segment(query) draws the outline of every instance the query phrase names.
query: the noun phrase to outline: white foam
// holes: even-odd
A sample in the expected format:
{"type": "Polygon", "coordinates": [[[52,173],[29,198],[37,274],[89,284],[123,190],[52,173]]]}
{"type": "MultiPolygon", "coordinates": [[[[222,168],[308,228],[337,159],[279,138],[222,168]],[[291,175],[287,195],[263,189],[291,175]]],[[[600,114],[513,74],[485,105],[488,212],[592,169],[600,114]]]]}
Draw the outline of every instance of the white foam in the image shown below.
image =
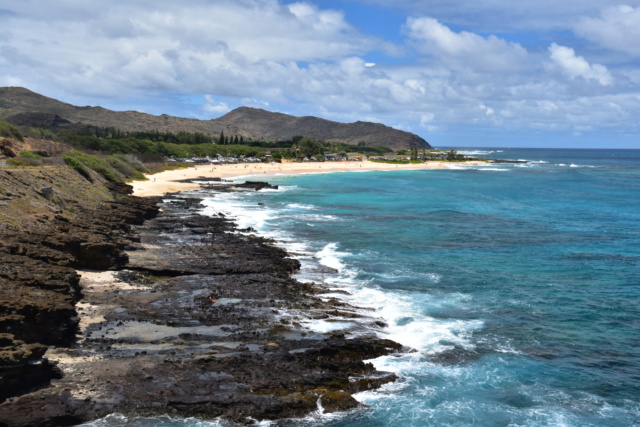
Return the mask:
{"type": "Polygon", "coordinates": [[[430,304],[428,295],[422,294],[412,294],[383,291],[376,289],[367,290],[363,288],[358,294],[364,301],[368,301],[386,321],[389,326],[384,333],[389,338],[404,345],[415,349],[422,353],[438,353],[450,349],[452,343],[465,348],[474,347],[468,339],[469,332],[482,326],[482,322],[437,319],[424,314],[424,308],[430,304]]]}
{"type": "Polygon", "coordinates": [[[250,203],[251,196],[246,194],[232,193],[219,193],[214,197],[202,199],[202,203],[205,207],[201,213],[204,215],[214,216],[220,213],[233,218],[239,228],[244,228],[251,227],[255,229],[261,229],[265,228],[266,223],[275,216],[276,211],[267,207],[257,205],[257,203],[250,203]]]}
{"type": "Polygon", "coordinates": [[[314,332],[321,333],[325,333],[347,329],[355,327],[357,325],[353,322],[333,321],[321,320],[308,320],[301,322],[303,324],[310,330],[314,332]]]}
{"type": "Polygon", "coordinates": [[[310,205],[299,204],[295,203],[292,203],[287,205],[287,208],[296,209],[310,210],[314,210],[318,208],[317,207],[310,205]]]}
{"type": "Polygon", "coordinates": [[[338,245],[335,243],[328,243],[322,250],[317,253],[317,257],[319,258],[319,262],[323,265],[334,269],[341,273],[345,269],[345,265],[342,261],[342,258],[351,254],[344,252],[339,252],[337,249],[338,245]]]}
{"type": "Polygon", "coordinates": [[[468,156],[472,156],[485,155],[491,154],[497,152],[497,151],[474,150],[458,150],[457,153],[460,154],[468,156]]]}
{"type": "MultiPolygon", "coordinates": [[[[231,193],[205,200],[210,213],[223,212],[232,216],[241,227],[251,226],[270,238],[277,231],[279,244],[300,259],[303,269],[297,277],[301,279],[324,280],[326,284],[339,290],[346,290],[350,294],[334,293],[336,297],[356,307],[362,307],[362,312],[369,320],[373,317],[384,321],[389,327],[373,330],[382,338],[390,339],[416,351],[401,355],[385,356],[371,361],[378,370],[396,372],[405,379],[413,372],[423,372],[425,367],[424,355],[451,350],[455,347],[473,349],[472,333],[483,327],[483,322],[478,320],[440,319],[428,314],[429,309],[435,310],[446,305],[462,305],[469,302],[469,297],[461,294],[434,296],[424,293],[410,293],[403,291],[393,291],[380,288],[373,282],[360,279],[357,271],[349,266],[350,252],[339,250],[339,245],[334,242],[325,243],[320,250],[311,250],[311,245],[300,242],[280,226],[276,231],[269,230],[267,224],[285,216],[289,220],[315,222],[333,220],[333,217],[313,214],[291,215],[291,211],[310,211],[317,208],[311,205],[287,204],[285,210],[277,211],[253,202],[252,193],[235,194],[231,193]],[[322,265],[337,270],[337,274],[318,274],[316,261],[322,265]]],[[[308,319],[300,321],[304,326],[317,333],[324,333],[357,326],[352,320],[337,318],[333,321],[308,319]]],[[[412,276],[421,282],[436,283],[443,279],[439,274],[428,273],[421,277],[412,276]]],[[[397,270],[384,279],[393,280],[393,274],[409,275],[397,270]]],[[[369,394],[366,398],[371,399],[371,394],[386,393],[381,391],[369,394]]]]}
{"type": "Polygon", "coordinates": [[[438,283],[442,280],[442,275],[435,273],[426,273],[422,275],[419,275],[414,272],[408,272],[400,270],[396,270],[386,273],[373,273],[374,276],[388,282],[390,281],[392,282],[410,279],[413,280],[425,280],[431,283],[438,283]]]}
{"type": "Polygon", "coordinates": [[[305,222],[307,221],[326,222],[332,222],[341,220],[339,217],[333,215],[321,214],[299,214],[297,215],[293,215],[292,217],[297,220],[305,222]]]}
{"type": "MultiPolygon", "coordinates": [[[[425,354],[433,354],[449,350],[456,346],[469,349],[474,348],[470,338],[472,332],[483,327],[483,321],[474,321],[443,319],[438,319],[425,314],[425,307],[436,309],[448,305],[461,305],[470,301],[470,297],[462,294],[452,294],[441,297],[434,297],[429,294],[384,290],[375,286],[375,283],[366,282],[357,278],[357,271],[348,268],[346,258],[352,254],[345,252],[339,252],[337,243],[330,243],[317,253],[320,263],[324,265],[338,270],[339,274],[325,279],[326,283],[348,291],[349,295],[335,295],[354,306],[373,310],[374,316],[383,319],[389,326],[383,330],[375,332],[382,338],[390,339],[417,351],[400,357],[396,355],[383,357],[372,361],[378,369],[400,373],[407,371],[420,370],[421,363],[420,358],[425,354]]],[[[435,284],[443,278],[437,273],[427,273],[421,279],[435,284]]],[[[325,328],[330,326],[320,323],[315,327],[320,333],[325,328]]],[[[372,316],[371,311],[367,311],[362,314],[372,316]]],[[[391,279],[394,275],[388,275],[386,279],[391,279]]],[[[333,330],[340,329],[333,325],[333,330]]],[[[403,274],[399,270],[395,274],[403,274]]]]}
{"type": "MultiPolygon", "coordinates": [[[[472,331],[483,326],[481,321],[445,320],[433,318],[424,313],[424,307],[435,307],[446,302],[435,299],[424,293],[412,294],[383,290],[370,283],[357,279],[357,272],[349,268],[345,259],[353,254],[339,250],[338,244],[333,242],[325,244],[315,255],[320,264],[338,271],[338,274],[325,278],[327,283],[341,289],[347,290],[352,294],[340,296],[356,307],[374,308],[376,316],[380,317],[390,326],[380,335],[415,349],[420,353],[436,353],[450,349],[453,344],[466,348],[471,346],[468,336],[472,331]]],[[[271,237],[265,227],[268,222],[275,219],[282,213],[252,202],[252,193],[224,193],[203,201],[206,206],[205,213],[215,214],[219,212],[232,216],[241,228],[252,227],[271,237]]],[[[299,256],[308,257],[312,254],[309,247],[306,243],[296,241],[292,236],[284,236],[278,231],[281,245],[290,252],[299,256]]],[[[313,321],[305,325],[312,330],[321,333],[355,326],[350,322],[337,322],[313,321]]],[[[395,366],[394,372],[404,370],[402,363],[382,358],[378,363],[390,370],[390,364],[395,366]]],[[[426,273],[420,280],[437,283],[441,280],[441,276],[434,273],[426,273]]],[[[327,215],[310,215],[307,219],[315,222],[335,218],[327,215]]],[[[382,275],[387,280],[408,275],[398,271],[382,275]]],[[[289,208],[309,210],[316,208],[310,205],[288,204],[289,208]]],[[[299,276],[313,279],[318,274],[302,271],[299,276]]],[[[462,303],[463,298],[459,295],[450,295],[458,303],[462,303]]],[[[407,369],[415,362],[408,361],[407,369]]],[[[298,220],[303,218],[293,217],[298,220]]]]}
{"type": "MultiPolygon", "coordinates": [[[[192,427],[218,427],[229,426],[228,422],[222,421],[221,419],[207,420],[203,420],[191,417],[187,418],[179,418],[168,416],[169,415],[154,417],[129,417],[119,413],[114,413],[100,419],[78,425],[81,427],[107,427],[116,426],[139,425],[166,425],[192,427]]],[[[273,425],[260,423],[257,425],[273,425]]]]}
{"type": "Polygon", "coordinates": [[[581,165],[571,164],[570,167],[575,168],[596,168],[596,166],[590,165],[581,165]]]}

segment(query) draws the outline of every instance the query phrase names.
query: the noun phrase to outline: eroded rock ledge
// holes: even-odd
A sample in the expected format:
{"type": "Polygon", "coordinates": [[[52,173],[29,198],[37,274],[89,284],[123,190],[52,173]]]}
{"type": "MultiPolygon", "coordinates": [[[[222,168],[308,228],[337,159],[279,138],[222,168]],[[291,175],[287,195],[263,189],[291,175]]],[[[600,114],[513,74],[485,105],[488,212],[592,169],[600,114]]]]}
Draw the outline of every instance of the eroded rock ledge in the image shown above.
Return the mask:
{"type": "Polygon", "coordinates": [[[376,328],[376,319],[363,317],[362,311],[325,296],[322,286],[299,282],[289,276],[300,265],[283,250],[256,236],[237,233],[234,224],[223,216],[207,217],[199,215],[199,199],[176,195],[163,202],[158,216],[156,201],[121,196],[106,210],[88,214],[78,223],[48,217],[49,235],[3,237],[0,253],[4,262],[0,268],[0,280],[4,290],[0,304],[0,325],[12,335],[0,336],[0,345],[13,353],[0,356],[0,362],[15,375],[32,375],[32,382],[0,397],[0,426],[73,425],[117,412],[128,414],[197,416],[208,419],[220,416],[239,422],[303,416],[317,409],[319,401],[326,411],[346,410],[359,406],[350,394],[377,387],[396,378],[393,374],[378,372],[364,360],[402,350],[397,343],[379,339],[361,327],[321,335],[304,326],[315,319],[368,323],[376,328]]]}

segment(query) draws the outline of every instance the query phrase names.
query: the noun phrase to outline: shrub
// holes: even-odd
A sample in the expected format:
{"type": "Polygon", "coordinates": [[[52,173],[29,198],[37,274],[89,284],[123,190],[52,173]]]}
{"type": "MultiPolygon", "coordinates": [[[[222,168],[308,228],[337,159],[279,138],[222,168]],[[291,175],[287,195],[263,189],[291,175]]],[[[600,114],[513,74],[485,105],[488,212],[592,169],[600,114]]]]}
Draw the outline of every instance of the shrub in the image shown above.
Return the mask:
{"type": "Polygon", "coordinates": [[[82,176],[89,181],[93,183],[93,179],[88,171],[82,163],[76,159],[72,157],[68,156],[63,156],[62,158],[64,162],[78,172],[82,176]]]}
{"type": "Polygon", "coordinates": [[[25,158],[19,157],[21,158],[12,158],[7,160],[7,163],[12,166],[17,167],[25,167],[42,166],[42,163],[37,161],[37,160],[29,158],[25,158]]]}
{"type": "Polygon", "coordinates": [[[9,165],[17,167],[26,167],[43,166],[43,160],[42,156],[26,151],[20,151],[18,157],[12,158],[6,161],[9,165]]]}
{"type": "Polygon", "coordinates": [[[23,135],[17,127],[5,121],[0,120],[0,137],[4,137],[13,138],[23,141],[24,139],[23,135]]]}
{"type": "Polygon", "coordinates": [[[126,179],[134,179],[141,180],[145,179],[144,175],[131,164],[124,159],[119,156],[113,156],[107,157],[107,162],[126,179]]]}
{"type": "Polygon", "coordinates": [[[122,182],[121,178],[118,174],[108,162],[107,160],[91,155],[74,150],[71,150],[69,154],[85,166],[101,175],[107,180],[111,182],[122,182]]]}
{"type": "Polygon", "coordinates": [[[18,153],[20,157],[24,158],[28,158],[37,160],[41,161],[43,158],[43,157],[37,154],[27,151],[21,151],[18,153]]]}
{"type": "Polygon", "coordinates": [[[115,157],[120,158],[120,157],[126,162],[133,167],[138,171],[143,173],[147,173],[148,171],[144,164],[143,163],[138,157],[134,155],[129,154],[127,155],[115,155],[115,157]]]}

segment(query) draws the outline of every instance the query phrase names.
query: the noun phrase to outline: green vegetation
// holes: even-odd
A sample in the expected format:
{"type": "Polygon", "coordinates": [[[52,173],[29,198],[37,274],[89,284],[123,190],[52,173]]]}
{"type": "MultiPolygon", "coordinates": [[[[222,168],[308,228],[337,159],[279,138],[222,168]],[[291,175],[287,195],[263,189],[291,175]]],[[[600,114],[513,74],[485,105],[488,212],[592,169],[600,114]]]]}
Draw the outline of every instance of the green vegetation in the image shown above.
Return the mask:
{"type": "Polygon", "coordinates": [[[42,156],[28,151],[21,151],[18,153],[20,157],[29,158],[41,161],[42,160],[42,156]]]}
{"type": "Polygon", "coordinates": [[[181,132],[177,133],[153,131],[145,132],[127,132],[111,127],[86,126],[78,129],[66,129],[55,132],[51,130],[32,128],[24,129],[25,134],[37,138],[45,138],[66,143],[80,150],[87,150],[113,154],[157,154],[167,157],[179,158],[205,156],[215,157],[219,155],[236,157],[243,156],[264,158],[269,152],[275,159],[288,158],[322,156],[326,153],[341,153],[345,158],[347,152],[357,152],[369,155],[382,155],[393,151],[389,148],[381,146],[369,147],[362,142],[352,145],[339,142],[325,142],[302,136],[295,136],[290,139],[271,141],[246,139],[240,135],[228,136],[222,132],[217,137],[199,133],[181,132]]]}
{"type": "MultiPolygon", "coordinates": [[[[265,152],[259,148],[239,144],[244,138],[228,138],[221,135],[225,142],[221,144],[217,143],[218,139],[199,133],[178,132],[179,134],[154,132],[124,132],[114,128],[104,128],[91,127],[80,130],[66,130],[60,131],[53,135],[53,139],[66,143],[78,149],[95,151],[114,154],[158,154],[168,157],[183,157],[216,156],[220,155],[227,156],[253,156],[264,157],[265,152]],[[238,141],[237,145],[227,141],[238,141]]],[[[33,129],[28,130],[35,135],[40,133],[33,129]]]]}
{"type": "Polygon", "coordinates": [[[418,159],[418,150],[417,146],[412,146],[410,150],[410,160],[413,161],[417,161],[418,159]]]}
{"type": "Polygon", "coordinates": [[[380,146],[374,147],[368,147],[362,142],[357,145],[352,145],[334,141],[330,142],[319,141],[309,137],[295,136],[291,140],[271,142],[272,143],[261,143],[262,145],[269,144],[274,148],[284,148],[286,149],[271,152],[274,158],[290,158],[309,157],[324,158],[325,154],[332,153],[342,158],[347,158],[347,152],[357,152],[369,155],[382,155],[393,151],[387,147],[380,146]]]}
{"type": "Polygon", "coordinates": [[[20,151],[17,157],[6,160],[8,164],[14,167],[28,167],[41,166],[43,165],[42,156],[28,151],[20,151]]]}
{"type": "Polygon", "coordinates": [[[81,162],[74,158],[69,156],[63,156],[62,158],[65,163],[69,166],[75,170],[82,176],[89,181],[93,183],[93,178],[91,175],[81,162]]]}
{"type": "Polygon", "coordinates": [[[42,163],[34,159],[18,157],[19,158],[12,158],[7,160],[7,164],[8,164],[14,167],[27,167],[42,166],[42,163]]]}
{"type": "Polygon", "coordinates": [[[15,138],[23,142],[24,138],[20,130],[15,126],[5,121],[0,120],[0,137],[15,138]]]}
{"type": "Polygon", "coordinates": [[[139,180],[145,179],[143,173],[148,171],[134,156],[113,155],[103,158],[95,156],[75,150],[71,150],[68,156],[63,156],[63,161],[78,172],[89,181],[93,182],[91,175],[88,171],[88,169],[95,171],[108,181],[113,182],[121,182],[134,179],[139,180]]]}
{"type": "Polygon", "coordinates": [[[122,179],[106,159],[101,158],[78,151],[72,150],[69,155],[79,161],[88,168],[93,170],[104,177],[107,180],[111,182],[122,182],[122,179]]]}
{"type": "Polygon", "coordinates": [[[110,166],[122,175],[126,179],[142,180],[146,179],[144,174],[147,170],[141,162],[134,157],[121,155],[116,154],[108,157],[106,160],[110,166]]]}

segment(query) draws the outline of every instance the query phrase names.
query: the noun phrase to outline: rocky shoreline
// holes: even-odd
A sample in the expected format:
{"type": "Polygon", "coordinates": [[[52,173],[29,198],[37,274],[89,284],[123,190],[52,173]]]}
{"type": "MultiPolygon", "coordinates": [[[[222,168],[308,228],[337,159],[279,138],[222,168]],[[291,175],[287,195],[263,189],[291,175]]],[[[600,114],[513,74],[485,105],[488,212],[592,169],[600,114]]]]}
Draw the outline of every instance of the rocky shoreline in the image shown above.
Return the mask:
{"type": "Polygon", "coordinates": [[[241,234],[233,222],[221,215],[210,217],[200,215],[200,199],[179,193],[161,200],[133,197],[129,186],[112,186],[114,201],[74,216],[48,215],[29,233],[19,230],[3,232],[0,248],[1,268],[0,333],[0,426],[35,426],[74,425],[111,414],[196,416],[206,419],[221,417],[239,423],[304,416],[322,407],[327,412],[347,410],[360,406],[351,394],[395,380],[394,374],[378,372],[364,360],[403,350],[398,344],[369,334],[340,331],[321,335],[304,327],[303,322],[314,319],[337,321],[356,318],[377,328],[376,319],[363,317],[362,311],[325,295],[331,291],[318,284],[302,283],[290,277],[300,266],[284,250],[246,230],[241,234]]]}

